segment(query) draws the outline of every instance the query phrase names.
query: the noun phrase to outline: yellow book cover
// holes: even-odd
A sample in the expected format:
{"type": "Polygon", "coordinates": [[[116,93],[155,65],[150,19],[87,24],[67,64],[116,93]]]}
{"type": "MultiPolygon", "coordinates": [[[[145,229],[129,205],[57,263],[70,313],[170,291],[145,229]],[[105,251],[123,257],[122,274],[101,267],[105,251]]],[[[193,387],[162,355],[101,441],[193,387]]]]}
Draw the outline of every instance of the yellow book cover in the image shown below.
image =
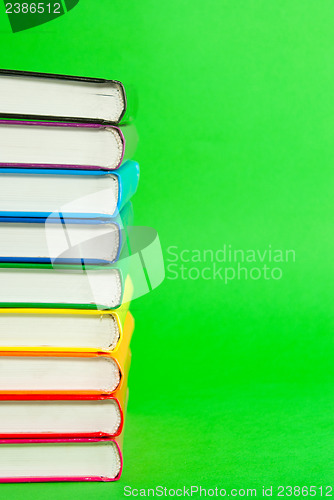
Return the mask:
{"type": "MultiPolygon", "coordinates": [[[[47,345],[40,343],[31,346],[31,335],[27,335],[30,344],[16,341],[14,345],[3,346],[4,334],[0,334],[0,395],[17,394],[45,394],[54,395],[58,394],[87,395],[95,396],[103,394],[111,394],[121,389],[125,376],[125,366],[129,351],[129,346],[134,327],[134,320],[132,314],[125,309],[114,311],[101,311],[26,309],[1,309],[0,314],[0,331],[5,332],[8,338],[14,338],[13,327],[16,319],[24,319],[19,324],[22,330],[15,324],[15,332],[19,331],[21,337],[25,334],[23,327],[27,321],[34,319],[36,324],[42,319],[52,320],[50,326],[58,318],[62,320],[72,318],[71,322],[67,324],[68,330],[56,323],[55,327],[62,343],[65,336],[70,335],[72,340],[80,335],[78,329],[79,317],[83,323],[86,319],[94,320],[98,328],[107,318],[107,322],[103,329],[103,333],[109,334],[108,330],[112,329],[113,345],[108,344],[107,337],[103,337],[105,341],[104,346],[86,346],[70,345],[66,347],[57,345],[56,334],[54,342],[47,345]],[[5,331],[1,322],[5,318],[13,328],[5,331]],[[73,324],[76,332],[68,333],[73,324]]],[[[50,334],[43,329],[35,334],[35,339],[40,339],[44,332],[50,334]]],[[[92,345],[92,336],[86,335],[90,340],[92,345]]],[[[20,338],[18,333],[15,338],[20,338]]]]}

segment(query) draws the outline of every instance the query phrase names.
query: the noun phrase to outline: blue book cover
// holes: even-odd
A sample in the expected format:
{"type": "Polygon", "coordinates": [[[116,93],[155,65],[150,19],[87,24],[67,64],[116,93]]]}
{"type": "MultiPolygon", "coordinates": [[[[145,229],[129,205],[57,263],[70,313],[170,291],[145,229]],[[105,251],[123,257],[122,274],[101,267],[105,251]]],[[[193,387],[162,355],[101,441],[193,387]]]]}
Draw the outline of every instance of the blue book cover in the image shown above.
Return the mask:
{"type": "Polygon", "coordinates": [[[116,217],[137,190],[139,179],[139,166],[137,162],[128,159],[117,171],[85,170],[72,170],[12,168],[0,168],[0,220],[25,219],[31,220],[42,219],[71,219],[108,221],[116,217]],[[24,203],[32,209],[23,208],[24,203]],[[60,201],[55,198],[58,194],[60,201]],[[84,189],[80,191],[81,185],[84,189]],[[21,208],[12,209],[17,206],[21,208]]]}
{"type": "Polygon", "coordinates": [[[117,216],[112,219],[76,219],[64,217],[57,218],[27,217],[0,217],[0,227],[3,237],[0,242],[0,263],[50,264],[99,265],[113,264],[118,261],[127,237],[127,227],[133,225],[133,209],[130,200],[117,216]]]}

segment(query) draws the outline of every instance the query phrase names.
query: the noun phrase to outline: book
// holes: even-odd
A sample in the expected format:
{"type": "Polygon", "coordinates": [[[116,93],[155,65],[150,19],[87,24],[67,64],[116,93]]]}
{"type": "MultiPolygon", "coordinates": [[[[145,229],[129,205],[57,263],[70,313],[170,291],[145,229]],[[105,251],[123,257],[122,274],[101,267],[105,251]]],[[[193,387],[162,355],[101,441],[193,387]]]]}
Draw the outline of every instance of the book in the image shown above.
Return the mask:
{"type": "Polygon", "coordinates": [[[60,217],[54,218],[0,217],[0,262],[6,262],[72,264],[84,263],[94,265],[115,263],[119,257],[127,236],[127,227],[133,223],[133,211],[131,202],[128,202],[114,219],[76,219],[60,217]]]}
{"type": "Polygon", "coordinates": [[[120,447],[118,443],[118,438],[80,438],[76,439],[22,439],[0,440],[0,483],[23,482],[69,481],[111,481],[119,479],[122,469],[122,456],[120,447]]]}
{"type": "Polygon", "coordinates": [[[123,336],[114,349],[108,351],[88,350],[84,348],[66,349],[51,348],[47,349],[37,346],[33,348],[19,347],[5,347],[0,350],[0,394],[6,396],[15,394],[24,395],[45,395],[51,398],[55,395],[74,395],[91,396],[110,395],[123,386],[126,382],[127,359],[129,346],[134,327],[134,320],[130,312],[127,312],[124,325],[123,336]]]}
{"type": "Polygon", "coordinates": [[[29,398],[25,395],[16,398],[0,397],[0,439],[19,439],[30,438],[39,439],[44,438],[75,437],[114,437],[119,434],[123,425],[123,410],[117,398],[113,396],[98,396],[94,398],[85,398],[78,396],[65,399],[64,396],[42,399],[41,396],[29,398]]]}
{"type": "Polygon", "coordinates": [[[126,287],[127,276],[125,271],[112,265],[101,266],[75,265],[29,264],[19,263],[0,263],[0,307],[44,307],[98,309],[113,309],[118,307],[126,300],[124,292],[126,287]]]}
{"type": "Polygon", "coordinates": [[[0,168],[0,217],[57,218],[92,218],[109,219],[116,216],[135,193],[139,182],[139,166],[135,161],[126,161],[117,171],[38,169],[0,168]]]}
{"type": "Polygon", "coordinates": [[[89,169],[113,170],[118,168],[122,162],[132,157],[136,146],[136,133],[132,125],[127,125],[120,128],[113,126],[104,126],[100,124],[62,123],[16,121],[0,120],[0,167],[11,167],[89,169]]]}
{"type": "Polygon", "coordinates": [[[114,358],[103,355],[79,355],[74,352],[70,355],[34,355],[29,351],[25,353],[21,351],[20,355],[15,355],[11,352],[0,356],[0,393],[6,394],[13,393],[61,394],[65,392],[73,393],[104,394],[112,394],[119,386],[121,378],[120,368],[114,358]]]}
{"type": "Polygon", "coordinates": [[[21,351],[70,352],[74,351],[111,354],[121,344],[126,325],[125,323],[129,302],[114,310],[53,309],[49,308],[40,309],[36,308],[0,308],[0,351],[21,351]]]}
{"type": "Polygon", "coordinates": [[[85,77],[10,70],[2,69],[0,73],[0,116],[4,118],[19,117],[25,119],[44,119],[49,120],[95,122],[116,124],[123,118],[126,108],[126,98],[123,85],[119,81],[85,77]]]}

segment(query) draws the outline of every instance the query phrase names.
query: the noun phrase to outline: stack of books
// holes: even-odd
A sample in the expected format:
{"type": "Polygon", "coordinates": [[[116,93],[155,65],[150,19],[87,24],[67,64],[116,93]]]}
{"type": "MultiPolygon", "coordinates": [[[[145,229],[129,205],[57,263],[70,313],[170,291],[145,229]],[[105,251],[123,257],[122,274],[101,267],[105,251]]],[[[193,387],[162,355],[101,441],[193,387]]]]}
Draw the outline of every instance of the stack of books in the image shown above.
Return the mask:
{"type": "Polygon", "coordinates": [[[130,361],[129,345],[135,322],[128,309],[132,285],[126,269],[126,226],[132,222],[131,198],[137,188],[139,177],[139,165],[130,159],[133,150],[131,126],[115,127],[125,113],[126,99],[122,84],[116,81],[11,71],[0,71],[0,413],[0,482],[97,480],[111,481],[119,478],[122,470],[121,446],[127,395],[127,378],[130,361]]]}

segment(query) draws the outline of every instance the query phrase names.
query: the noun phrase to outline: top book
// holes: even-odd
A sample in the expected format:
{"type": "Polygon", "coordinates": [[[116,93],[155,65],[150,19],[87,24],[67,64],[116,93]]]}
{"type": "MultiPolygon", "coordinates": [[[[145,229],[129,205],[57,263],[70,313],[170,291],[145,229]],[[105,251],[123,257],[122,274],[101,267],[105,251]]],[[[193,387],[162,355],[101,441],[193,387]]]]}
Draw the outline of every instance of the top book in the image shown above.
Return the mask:
{"type": "Polygon", "coordinates": [[[126,97],[123,85],[118,81],[84,77],[8,70],[0,70],[0,116],[4,118],[43,119],[54,121],[69,121],[108,124],[117,124],[123,118],[126,108],[126,97]]]}

